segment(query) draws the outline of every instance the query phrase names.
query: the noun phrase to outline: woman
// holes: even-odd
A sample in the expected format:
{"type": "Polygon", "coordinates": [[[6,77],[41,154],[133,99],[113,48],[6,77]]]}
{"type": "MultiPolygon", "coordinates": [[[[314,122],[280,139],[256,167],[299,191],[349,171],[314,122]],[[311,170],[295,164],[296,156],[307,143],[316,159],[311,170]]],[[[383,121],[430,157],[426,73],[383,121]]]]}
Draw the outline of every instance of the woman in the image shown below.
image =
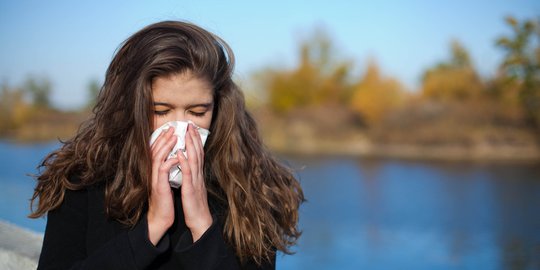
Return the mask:
{"type": "Polygon", "coordinates": [[[224,40],[190,23],[167,21],[148,26],[127,39],[112,60],[91,118],[82,125],[74,138],[45,158],[32,201],[37,207],[30,216],[34,218],[47,214],[48,220],[38,269],[275,269],[275,254],[277,250],[287,253],[300,235],[297,226],[299,206],[304,199],[301,188],[290,172],[266,152],[259,137],[255,122],[246,110],[243,95],[232,80],[234,57],[224,40]],[[150,136],[153,130],[170,121],[191,121],[185,138],[186,156],[179,154],[172,158],[167,157],[177,140],[171,129],[162,133],[150,147],[150,136]],[[173,165],[181,168],[182,186],[173,190],[168,184],[168,174],[173,165]],[[210,134],[204,148],[195,126],[210,130],[210,134]]]}

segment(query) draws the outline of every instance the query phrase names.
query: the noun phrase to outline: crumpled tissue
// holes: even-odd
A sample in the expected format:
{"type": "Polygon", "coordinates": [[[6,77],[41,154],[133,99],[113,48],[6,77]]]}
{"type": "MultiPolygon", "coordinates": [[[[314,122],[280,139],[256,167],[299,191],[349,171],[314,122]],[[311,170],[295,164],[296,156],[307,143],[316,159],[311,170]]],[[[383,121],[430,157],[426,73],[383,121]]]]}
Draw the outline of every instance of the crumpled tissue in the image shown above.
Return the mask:
{"type": "MultiPolygon", "coordinates": [[[[150,140],[150,145],[152,145],[161,133],[169,129],[170,128],[174,128],[174,135],[177,136],[177,141],[171,152],[168,154],[167,160],[174,157],[178,151],[181,151],[187,158],[185,142],[185,137],[187,130],[187,128],[190,123],[195,126],[201,138],[203,147],[210,133],[209,130],[199,127],[194,124],[190,121],[186,122],[182,121],[172,121],[166,123],[155,130],[152,134],[150,140]]],[[[169,182],[172,188],[179,188],[182,183],[182,176],[180,164],[172,167],[169,173],[169,182]]]]}

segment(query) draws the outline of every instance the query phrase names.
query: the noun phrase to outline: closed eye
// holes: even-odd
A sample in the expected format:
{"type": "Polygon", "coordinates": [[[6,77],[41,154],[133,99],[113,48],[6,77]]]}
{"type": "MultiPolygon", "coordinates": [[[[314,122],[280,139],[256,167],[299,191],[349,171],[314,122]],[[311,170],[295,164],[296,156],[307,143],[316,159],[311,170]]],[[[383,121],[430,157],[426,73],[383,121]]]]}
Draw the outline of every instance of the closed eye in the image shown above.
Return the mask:
{"type": "Polygon", "coordinates": [[[167,114],[170,110],[154,110],[154,113],[159,116],[163,116],[167,114]]]}
{"type": "Polygon", "coordinates": [[[206,111],[202,112],[200,112],[190,111],[189,113],[196,117],[201,117],[205,115],[206,113],[206,111]]]}
{"type": "Polygon", "coordinates": [[[154,104],[153,108],[154,110],[154,114],[158,116],[162,116],[167,115],[170,111],[172,107],[172,105],[164,102],[155,101],[154,104]]]}

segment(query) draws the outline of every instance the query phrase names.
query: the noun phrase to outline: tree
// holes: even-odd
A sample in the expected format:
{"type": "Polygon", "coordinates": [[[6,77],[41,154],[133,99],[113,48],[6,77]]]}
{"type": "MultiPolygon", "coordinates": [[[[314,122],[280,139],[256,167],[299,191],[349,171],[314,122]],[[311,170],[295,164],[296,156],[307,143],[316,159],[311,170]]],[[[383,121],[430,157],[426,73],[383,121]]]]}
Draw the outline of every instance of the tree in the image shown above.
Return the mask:
{"type": "Polygon", "coordinates": [[[397,80],[390,78],[385,78],[381,76],[378,66],[374,61],[370,61],[364,76],[355,87],[354,90],[351,101],[351,106],[353,110],[359,113],[367,125],[373,125],[382,120],[387,113],[400,105],[403,101],[404,95],[401,84],[397,80]]]}
{"type": "Polygon", "coordinates": [[[351,90],[351,86],[348,80],[352,63],[345,61],[340,61],[336,59],[336,51],[328,35],[323,30],[319,30],[299,45],[299,63],[297,67],[292,70],[268,70],[263,74],[258,75],[259,78],[264,78],[264,86],[268,92],[269,103],[272,109],[277,112],[284,113],[294,108],[298,108],[314,106],[345,104],[350,95],[351,90]]]}
{"type": "Polygon", "coordinates": [[[88,93],[88,97],[87,108],[93,108],[95,105],[97,101],[98,96],[101,89],[101,83],[96,79],[92,79],[88,82],[87,89],[88,93]]]}
{"type": "Polygon", "coordinates": [[[461,101],[471,99],[479,96],[484,87],[479,77],[472,64],[467,50],[457,41],[452,41],[450,49],[451,56],[449,60],[442,62],[427,70],[424,74],[422,82],[422,95],[427,98],[442,101],[461,101]]]}
{"type": "Polygon", "coordinates": [[[34,107],[39,108],[50,108],[51,104],[50,102],[51,84],[48,78],[42,77],[29,76],[25,81],[22,88],[25,93],[30,96],[31,102],[34,107]]]}
{"type": "Polygon", "coordinates": [[[501,73],[509,89],[517,89],[521,105],[527,113],[530,120],[538,127],[540,127],[540,25],[539,21],[527,20],[519,23],[514,17],[508,17],[505,19],[508,26],[512,29],[512,33],[508,36],[502,36],[497,40],[496,44],[506,52],[505,56],[503,61],[500,66],[501,73]]]}
{"type": "Polygon", "coordinates": [[[4,135],[14,129],[20,126],[25,123],[30,116],[31,111],[29,105],[24,100],[24,94],[22,90],[18,88],[12,88],[4,81],[2,84],[0,92],[0,135],[4,135]]]}

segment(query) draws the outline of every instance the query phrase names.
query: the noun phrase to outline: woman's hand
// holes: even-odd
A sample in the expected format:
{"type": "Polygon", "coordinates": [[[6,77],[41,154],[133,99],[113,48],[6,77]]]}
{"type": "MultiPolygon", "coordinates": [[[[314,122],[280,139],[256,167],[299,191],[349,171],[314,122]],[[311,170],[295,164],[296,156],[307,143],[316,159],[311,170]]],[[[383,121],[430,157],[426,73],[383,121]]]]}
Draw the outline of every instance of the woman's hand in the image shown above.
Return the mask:
{"type": "Polygon", "coordinates": [[[205,187],[203,166],[204,164],[204,150],[200,136],[193,124],[189,124],[185,140],[186,144],[187,158],[181,153],[177,153],[182,173],[182,177],[181,196],[186,226],[190,229],[192,236],[194,242],[198,240],[211,225],[213,221],[210,212],[208,204],[206,187],[205,187]]]}
{"type": "Polygon", "coordinates": [[[174,128],[170,128],[166,131],[161,133],[151,147],[152,160],[151,191],[149,201],[149,209],[147,214],[149,238],[152,244],[156,245],[173,223],[175,218],[174,213],[174,201],[173,194],[168,181],[169,172],[172,167],[178,164],[178,158],[173,158],[166,160],[168,155],[176,143],[177,139],[174,135],[174,128]]]}

